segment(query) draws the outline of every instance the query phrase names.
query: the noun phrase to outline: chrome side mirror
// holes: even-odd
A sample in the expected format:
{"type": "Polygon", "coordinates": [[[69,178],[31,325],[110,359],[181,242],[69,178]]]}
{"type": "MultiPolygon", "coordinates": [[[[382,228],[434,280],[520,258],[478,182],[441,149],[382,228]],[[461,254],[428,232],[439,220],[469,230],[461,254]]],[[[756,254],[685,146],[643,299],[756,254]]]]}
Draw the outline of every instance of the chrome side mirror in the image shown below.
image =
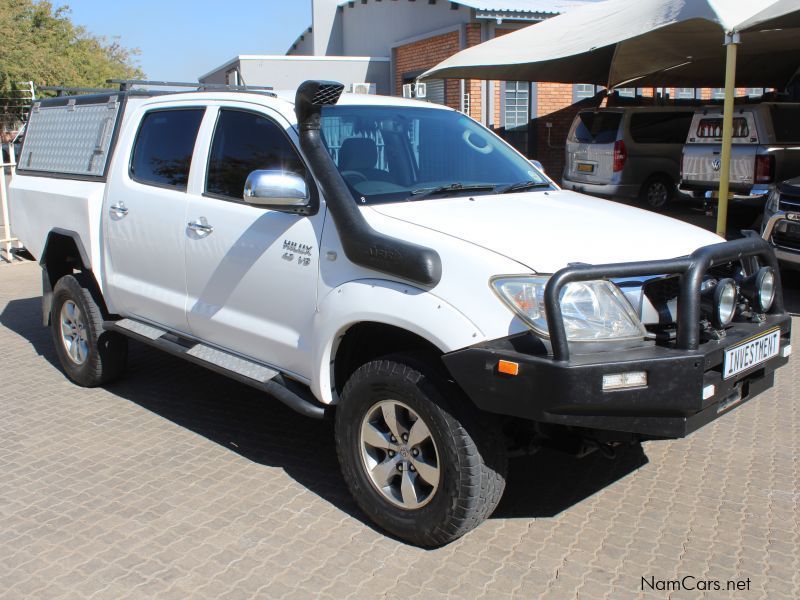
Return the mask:
{"type": "Polygon", "coordinates": [[[243,195],[244,201],[252,205],[292,212],[305,208],[309,203],[310,198],[309,189],[305,179],[296,173],[273,170],[257,170],[250,173],[246,180],[243,195]]]}
{"type": "Polygon", "coordinates": [[[533,159],[529,159],[529,161],[535,168],[543,173],[545,173],[544,167],[540,161],[533,159]]]}

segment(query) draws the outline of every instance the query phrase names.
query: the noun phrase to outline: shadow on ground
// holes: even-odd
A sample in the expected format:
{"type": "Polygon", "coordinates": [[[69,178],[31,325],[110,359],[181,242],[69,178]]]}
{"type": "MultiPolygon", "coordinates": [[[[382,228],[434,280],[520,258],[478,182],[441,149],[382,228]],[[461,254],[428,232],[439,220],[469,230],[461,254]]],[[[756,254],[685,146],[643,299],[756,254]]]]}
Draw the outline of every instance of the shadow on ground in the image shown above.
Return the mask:
{"type": "MultiPolygon", "coordinates": [[[[123,379],[107,386],[106,390],[127,401],[132,402],[160,416],[258,464],[281,468],[300,484],[345,512],[372,526],[353,501],[341,477],[335,451],[332,421],[316,421],[297,414],[263,393],[166,354],[131,342],[128,373],[123,379]]],[[[639,446],[627,450],[616,460],[608,460],[596,454],[580,460],[546,449],[533,457],[511,460],[509,483],[503,501],[495,514],[496,518],[553,516],[609,485],[647,462],[639,446]]],[[[55,368],[60,370],[48,330],[40,325],[40,297],[10,301],[0,316],[0,323],[29,341],[36,352],[55,368]]]]}

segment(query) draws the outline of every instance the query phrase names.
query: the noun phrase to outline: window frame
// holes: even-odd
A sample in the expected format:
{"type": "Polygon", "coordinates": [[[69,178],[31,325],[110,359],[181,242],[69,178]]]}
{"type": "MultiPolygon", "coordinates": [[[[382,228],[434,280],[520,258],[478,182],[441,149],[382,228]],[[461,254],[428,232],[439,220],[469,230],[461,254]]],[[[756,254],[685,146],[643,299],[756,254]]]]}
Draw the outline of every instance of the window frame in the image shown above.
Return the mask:
{"type": "Polygon", "coordinates": [[[516,130],[525,127],[529,127],[532,118],[531,101],[532,98],[530,82],[524,81],[502,81],[502,128],[505,130],[516,130]],[[524,113],[526,117],[524,123],[517,123],[509,127],[508,116],[508,93],[512,91],[516,102],[512,109],[511,113],[518,116],[521,114],[519,100],[520,102],[520,92],[524,92],[524,113]],[[513,84],[513,89],[509,91],[509,84],[513,84]]]}
{"type": "Polygon", "coordinates": [[[277,120],[267,113],[257,110],[231,105],[215,105],[216,113],[212,130],[207,147],[205,166],[203,174],[201,196],[247,206],[263,210],[275,210],[265,206],[257,206],[246,202],[243,197],[237,198],[208,191],[208,181],[211,165],[212,152],[221,116],[224,111],[235,111],[254,115],[268,120],[277,128],[295,152],[299,160],[305,168],[305,181],[309,191],[308,213],[303,213],[306,217],[315,214],[319,207],[319,195],[314,176],[308,164],[299,147],[277,120]]]}
{"type": "Polygon", "coordinates": [[[188,194],[191,177],[191,168],[194,163],[195,153],[197,149],[197,143],[200,138],[203,122],[209,106],[202,104],[196,105],[188,105],[161,107],[156,107],[146,110],[141,116],[130,150],[130,154],[128,162],[128,176],[130,180],[142,185],[188,194]],[[158,112],[188,111],[186,110],[200,110],[202,113],[192,149],[192,158],[189,165],[189,171],[185,188],[178,186],[148,181],[136,177],[133,168],[133,164],[137,145],[145,121],[148,115],[158,112]]]}

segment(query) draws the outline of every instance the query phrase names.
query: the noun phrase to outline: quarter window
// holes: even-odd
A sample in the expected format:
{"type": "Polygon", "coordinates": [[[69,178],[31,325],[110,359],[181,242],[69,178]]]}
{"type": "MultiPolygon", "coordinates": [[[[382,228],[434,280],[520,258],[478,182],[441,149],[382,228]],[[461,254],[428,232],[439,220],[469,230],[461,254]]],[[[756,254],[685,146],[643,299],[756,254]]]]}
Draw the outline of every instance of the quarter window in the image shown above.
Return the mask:
{"type": "Polygon", "coordinates": [[[273,120],[261,115],[237,110],[223,109],[220,113],[211,148],[206,188],[206,193],[242,200],[246,179],[251,172],[257,170],[275,170],[294,173],[305,177],[306,169],[295,149],[282,129],[273,120]]]}
{"type": "Polygon", "coordinates": [[[204,114],[204,108],[184,109],[153,111],[146,114],[142,121],[135,144],[130,169],[132,178],[139,182],[154,185],[171,187],[185,191],[187,187],[193,152],[198,130],[204,114]]]}

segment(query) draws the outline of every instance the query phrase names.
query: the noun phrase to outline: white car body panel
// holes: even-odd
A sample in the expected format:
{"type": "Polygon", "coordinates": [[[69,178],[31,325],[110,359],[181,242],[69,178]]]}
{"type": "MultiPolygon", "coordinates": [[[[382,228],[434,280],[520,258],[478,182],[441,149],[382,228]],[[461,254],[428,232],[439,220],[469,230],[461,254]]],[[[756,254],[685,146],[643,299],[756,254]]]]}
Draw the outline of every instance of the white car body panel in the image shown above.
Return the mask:
{"type": "Polygon", "coordinates": [[[699,247],[723,241],[721,237],[707,231],[655,213],[568,191],[557,191],[520,193],[498,196],[483,195],[472,198],[446,198],[417,202],[385,204],[372,207],[376,212],[438,231],[465,240],[513,259],[540,273],[551,274],[573,262],[597,264],[664,259],[687,255],[699,247]],[[658,241],[654,243],[653,232],[658,232],[658,241]]]}
{"type": "MultiPolygon", "coordinates": [[[[9,186],[9,204],[10,218],[16,236],[25,243],[27,249],[37,258],[41,256],[49,233],[54,227],[76,233],[81,239],[92,270],[101,264],[101,243],[99,215],[101,211],[105,186],[102,182],[60,179],[54,184],[52,179],[45,177],[14,175],[9,186]]],[[[96,277],[100,280],[100,273],[96,271],[96,277]]]]}
{"type": "MultiPolygon", "coordinates": [[[[324,203],[316,215],[304,217],[204,195],[205,168],[192,171],[189,182],[187,221],[202,220],[215,228],[210,235],[200,235],[186,231],[186,311],[191,333],[195,338],[277,367],[303,380],[310,378],[313,347],[312,326],[316,308],[320,240],[326,213],[324,203]],[[309,253],[295,251],[302,247],[310,248],[309,253]],[[285,241],[296,245],[285,248],[285,241]]],[[[198,136],[196,156],[208,156],[219,107],[211,106],[206,114],[198,136]]],[[[252,110],[273,119],[288,132],[297,146],[296,134],[280,113],[250,104],[226,102],[224,106],[252,110]]]]}

